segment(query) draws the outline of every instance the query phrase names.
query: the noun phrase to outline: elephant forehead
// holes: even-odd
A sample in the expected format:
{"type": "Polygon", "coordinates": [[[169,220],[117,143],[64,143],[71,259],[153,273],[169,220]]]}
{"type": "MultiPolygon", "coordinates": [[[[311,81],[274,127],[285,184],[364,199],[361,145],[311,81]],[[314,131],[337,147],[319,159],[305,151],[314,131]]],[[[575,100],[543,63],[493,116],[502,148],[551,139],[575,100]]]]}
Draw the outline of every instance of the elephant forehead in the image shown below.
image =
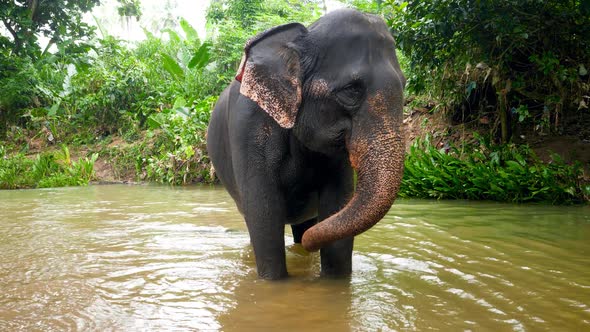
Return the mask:
{"type": "Polygon", "coordinates": [[[364,13],[350,9],[339,9],[331,12],[321,17],[320,19],[310,26],[309,30],[314,31],[319,30],[333,34],[337,31],[351,31],[366,30],[368,29],[387,33],[388,27],[381,17],[374,15],[364,13]]]}
{"type": "Polygon", "coordinates": [[[390,80],[394,78],[393,70],[396,65],[395,60],[395,52],[393,44],[387,45],[378,45],[363,37],[357,43],[344,40],[337,41],[332,47],[326,48],[323,52],[322,57],[317,61],[315,76],[320,77],[333,84],[337,82],[344,85],[352,81],[361,79],[366,80],[368,84],[374,83],[380,88],[390,80]]]}
{"type": "MultiPolygon", "coordinates": [[[[367,54],[379,49],[383,49],[394,50],[395,42],[385,23],[379,18],[374,18],[360,14],[361,15],[346,16],[337,20],[333,18],[325,20],[316,26],[310,27],[309,34],[311,38],[316,40],[316,44],[326,52],[334,51],[341,59],[351,55],[356,58],[360,54],[367,54]]],[[[333,62],[336,59],[328,59],[333,62]]]]}

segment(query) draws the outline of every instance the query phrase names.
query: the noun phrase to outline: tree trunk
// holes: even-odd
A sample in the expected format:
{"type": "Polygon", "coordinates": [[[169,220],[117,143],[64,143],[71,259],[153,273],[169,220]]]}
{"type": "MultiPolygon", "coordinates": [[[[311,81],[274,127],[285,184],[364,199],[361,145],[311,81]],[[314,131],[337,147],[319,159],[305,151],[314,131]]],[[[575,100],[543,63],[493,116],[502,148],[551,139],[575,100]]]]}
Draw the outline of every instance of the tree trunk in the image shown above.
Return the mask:
{"type": "Polygon", "coordinates": [[[501,143],[506,144],[510,137],[509,133],[508,122],[508,114],[507,95],[511,89],[511,80],[507,80],[504,88],[500,90],[499,95],[499,102],[498,109],[501,127],[501,143]]]}
{"type": "Polygon", "coordinates": [[[15,45],[14,49],[14,53],[18,53],[22,47],[22,42],[18,36],[18,35],[14,29],[10,24],[11,23],[7,22],[3,17],[2,20],[2,21],[4,25],[9,32],[12,36],[14,40],[14,45],[15,45]]]}
{"type": "Polygon", "coordinates": [[[35,22],[35,18],[36,18],[39,6],[39,0],[31,0],[27,1],[27,6],[28,6],[30,11],[29,16],[29,17],[31,20],[31,21],[35,22]]]}

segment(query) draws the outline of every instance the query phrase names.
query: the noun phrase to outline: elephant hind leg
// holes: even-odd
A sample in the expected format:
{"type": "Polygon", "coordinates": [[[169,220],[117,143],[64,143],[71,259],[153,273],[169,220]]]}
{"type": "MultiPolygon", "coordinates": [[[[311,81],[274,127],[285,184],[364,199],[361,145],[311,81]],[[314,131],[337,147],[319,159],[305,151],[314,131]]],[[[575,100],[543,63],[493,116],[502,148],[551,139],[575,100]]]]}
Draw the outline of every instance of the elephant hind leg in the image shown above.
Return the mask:
{"type": "Polygon", "coordinates": [[[311,219],[306,221],[302,223],[294,225],[291,225],[291,227],[293,235],[294,243],[301,243],[301,241],[302,237],[306,230],[310,228],[316,224],[317,222],[317,218],[313,218],[311,219]]]}

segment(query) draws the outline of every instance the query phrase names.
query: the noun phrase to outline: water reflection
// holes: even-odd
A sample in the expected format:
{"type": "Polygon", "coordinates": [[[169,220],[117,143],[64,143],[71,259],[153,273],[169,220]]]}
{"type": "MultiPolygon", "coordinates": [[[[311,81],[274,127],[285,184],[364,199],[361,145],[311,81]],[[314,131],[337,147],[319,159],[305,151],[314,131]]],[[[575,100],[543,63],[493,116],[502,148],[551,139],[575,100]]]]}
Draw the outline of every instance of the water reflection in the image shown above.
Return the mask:
{"type": "Polygon", "coordinates": [[[379,331],[450,330],[540,331],[590,330],[590,207],[571,207],[517,206],[491,203],[399,201],[377,227],[356,239],[352,276],[345,280],[319,279],[319,256],[306,252],[286,234],[288,270],[293,277],[283,282],[269,282],[256,279],[254,258],[244,223],[224,190],[210,187],[176,188],[148,186],[98,186],[94,187],[15,191],[0,191],[0,331],[57,330],[61,331],[148,330],[256,331],[265,330],[379,331]]]}
{"type": "MultiPolygon", "coordinates": [[[[315,331],[350,331],[351,292],[350,279],[332,280],[316,278],[312,278],[308,275],[294,275],[288,280],[280,282],[272,282],[255,279],[256,274],[251,272],[250,277],[239,281],[233,290],[232,296],[235,300],[231,308],[219,316],[219,321],[224,331],[300,331],[304,329],[315,331]]],[[[289,259],[287,263],[293,265],[298,263],[296,259],[289,259]]],[[[304,259],[305,264],[309,264],[309,260],[304,259]]]]}

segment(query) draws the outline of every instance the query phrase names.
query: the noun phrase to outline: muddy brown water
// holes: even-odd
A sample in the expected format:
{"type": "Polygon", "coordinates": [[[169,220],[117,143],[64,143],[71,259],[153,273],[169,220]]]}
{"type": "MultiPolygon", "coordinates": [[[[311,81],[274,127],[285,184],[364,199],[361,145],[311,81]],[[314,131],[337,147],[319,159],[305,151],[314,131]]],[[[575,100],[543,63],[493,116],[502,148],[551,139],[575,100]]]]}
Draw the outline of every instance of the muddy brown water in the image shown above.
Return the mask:
{"type": "Polygon", "coordinates": [[[345,280],[326,280],[319,277],[319,257],[293,244],[288,228],[286,234],[288,267],[292,278],[281,282],[269,282],[256,279],[254,260],[245,225],[228,195],[222,188],[210,187],[173,188],[168,187],[112,185],[38,190],[0,191],[0,331],[373,331],[590,331],[590,206],[560,207],[455,201],[398,200],[384,220],[368,232],[356,238],[352,277],[345,280]]]}

